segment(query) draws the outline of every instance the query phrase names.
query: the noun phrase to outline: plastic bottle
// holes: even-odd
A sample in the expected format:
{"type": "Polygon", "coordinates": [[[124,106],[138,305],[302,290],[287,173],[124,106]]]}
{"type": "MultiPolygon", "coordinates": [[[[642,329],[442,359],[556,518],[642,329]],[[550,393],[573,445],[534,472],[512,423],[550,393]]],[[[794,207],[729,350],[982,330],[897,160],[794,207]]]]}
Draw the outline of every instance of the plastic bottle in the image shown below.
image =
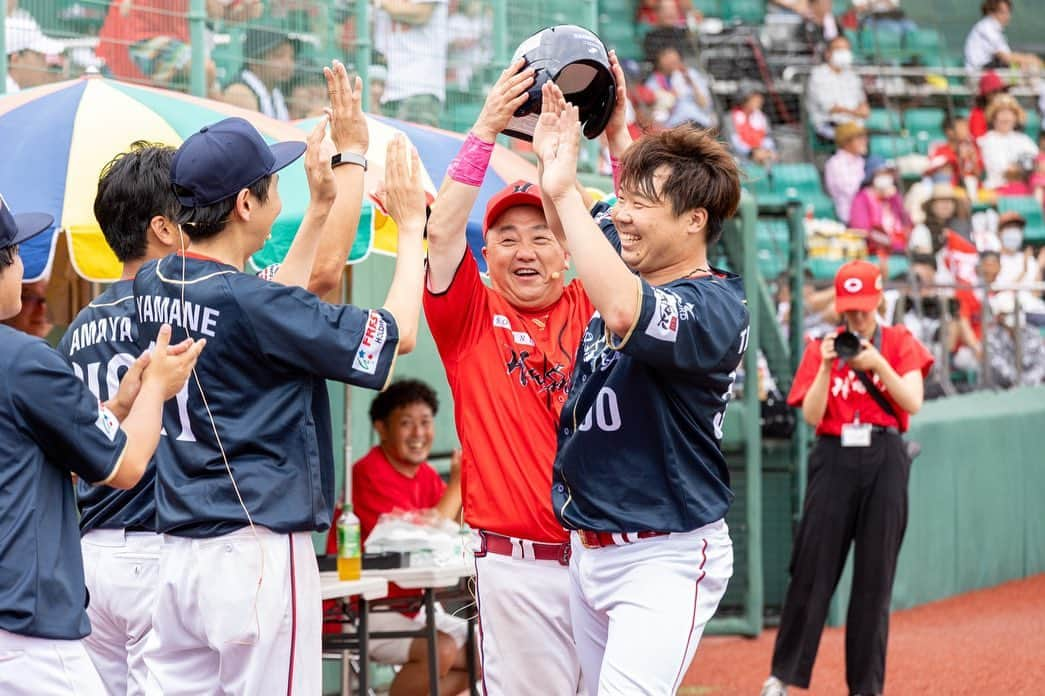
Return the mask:
{"type": "Polygon", "coordinates": [[[338,519],[337,524],[338,553],[337,560],[338,578],[343,581],[358,580],[361,576],[361,561],[360,522],[357,516],[353,513],[351,505],[346,505],[338,519]]]}

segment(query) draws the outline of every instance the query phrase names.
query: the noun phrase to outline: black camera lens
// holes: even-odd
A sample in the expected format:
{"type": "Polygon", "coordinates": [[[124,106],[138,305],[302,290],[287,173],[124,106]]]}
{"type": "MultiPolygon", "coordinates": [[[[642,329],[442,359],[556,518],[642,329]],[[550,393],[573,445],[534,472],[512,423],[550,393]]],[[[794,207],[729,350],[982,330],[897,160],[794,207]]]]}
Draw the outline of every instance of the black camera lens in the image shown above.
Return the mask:
{"type": "Polygon", "coordinates": [[[862,349],[861,339],[855,334],[849,331],[845,331],[838,334],[835,339],[835,350],[839,357],[845,360],[848,360],[857,355],[862,349]]]}

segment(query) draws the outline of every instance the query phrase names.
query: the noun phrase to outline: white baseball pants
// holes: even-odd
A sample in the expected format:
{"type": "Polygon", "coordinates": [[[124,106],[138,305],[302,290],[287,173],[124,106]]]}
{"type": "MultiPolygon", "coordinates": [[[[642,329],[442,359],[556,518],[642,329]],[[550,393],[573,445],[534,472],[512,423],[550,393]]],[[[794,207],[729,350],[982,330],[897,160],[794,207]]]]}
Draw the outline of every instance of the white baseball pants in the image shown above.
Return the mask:
{"type": "Polygon", "coordinates": [[[315,696],[321,692],[321,598],[319,572],[310,533],[279,534],[257,526],[257,538],[249,527],[210,539],[193,539],[166,535],[161,556],[153,628],[144,654],[150,675],[149,694],[172,696],[208,694],[315,696]]]}
{"type": "Polygon", "coordinates": [[[32,637],[11,633],[0,629],[0,694],[7,696],[106,696],[105,688],[81,640],[61,640],[32,637]]]}
{"type": "Polygon", "coordinates": [[[594,696],[674,696],[694,656],[703,631],[724,594],[733,569],[732,545],[725,522],[720,520],[691,532],[670,534],[602,548],[585,548],[576,533],[571,535],[572,555],[570,566],[570,605],[581,670],[588,692],[594,696]]]}
{"type": "Polygon", "coordinates": [[[515,558],[489,553],[484,556],[476,556],[476,590],[480,620],[479,624],[484,693],[488,696],[531,696],[536,693],[570,696],[583,693],[579,662],[570,623],[569,596],[569,568],[555,561],[515,558]]]}
{"type": "Polygon", "coordinates": [[[152,624],[152,614],[158,580],[160,554],[163,544],[163,536],[152,533],[127,532],[123,530],[98,529],[87,533],[81,540],[86,582],[91,597],[87,611],[93,631],[83,642],[110,696],[140,696],[146,692],[147,676],[144,655],[145,647],[152,624]]]}

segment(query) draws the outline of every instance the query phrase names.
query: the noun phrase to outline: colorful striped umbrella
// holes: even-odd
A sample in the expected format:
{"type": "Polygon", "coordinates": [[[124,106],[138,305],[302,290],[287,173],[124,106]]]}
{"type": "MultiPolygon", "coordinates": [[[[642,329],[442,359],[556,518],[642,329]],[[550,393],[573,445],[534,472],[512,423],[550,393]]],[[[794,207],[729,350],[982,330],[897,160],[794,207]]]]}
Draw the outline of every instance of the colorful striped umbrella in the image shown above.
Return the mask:
{"type": "MultiPolygon", "coordinates": [[[[537,174],[535,166],[520,156],[501,146],[496,146],[479,197],[470,214],[467,231],[469,245],[481,269],[485,272],[485,261],[482,256],[482,220],[488,200],[508,184],[518,180],[536,181],[537,174]]],[[[439,185],[466,136],[461,134],[383,117],[371,117],[371,134],[375,124],[403,132],[417,149],[428,177],[439,185]]],[[[396,229],[394,223],[378,209],[367,201],[363,217],[371,217],[373,230],[373,252],[391,255],[396,251],[396,229]]],[[[372,142],[370,150],[370,161],[383,161],[384,150],[376,148],[372,142]]],[[[295,123],[301,130],[310,131],[317,119],[305,119],[295,123]]]]}
{"type": "MultiPolygon", "coordinates": [[[[46,212],[54,216],[56,230],[65,230],[73,266],[78,274],[91,281],[108,282],[120,277],[121,266],[106,244],[92,213],[100,168],[138,139],[176,146],[201,127],[235,114],[252,122],[268,141],[303,140],[302,133],[290,124],[225,104],[177,93],[91,76],[0,97],[0,191],[16,211],[46,212]]],[[[302,159],[281,172],[279,182],[283,208],[268,243],[252,260],[261,267],[282,259],[300,223],[310,198],[302,159]]],[[[57,234],[42,234],[22,247],[27,282],[47,276],[53,258],[57,234]]],[[[368,221],[361,226],[349,261],[362,260],[371,249],[371,226],[368,221]]],[[[373,146],[383,152],[386,143],[397,131],[379,122],[370,127],[373,146]]],[[[368,171],[367,186],[374,186],[384,175],[379,161],[368,171]]]]}

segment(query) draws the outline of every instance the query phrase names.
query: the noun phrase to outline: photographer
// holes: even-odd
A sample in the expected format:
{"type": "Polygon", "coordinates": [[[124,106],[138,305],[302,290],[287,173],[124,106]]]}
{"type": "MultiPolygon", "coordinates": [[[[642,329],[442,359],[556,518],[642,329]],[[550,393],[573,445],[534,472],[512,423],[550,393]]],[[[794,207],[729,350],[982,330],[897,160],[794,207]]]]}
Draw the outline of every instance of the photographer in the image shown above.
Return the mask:
{"type": "Polygon", "coordinates": [[[923,379],[934,363],[929,353],[904,327],[879,326],[876,311],[882,299],[882,280],[878,267],[862,260],[844,264],[835,277],[836,309],[846,325],[836,335],[808,343],[788,398],[790,405],[801,406],[805,419],[816,428],[817,439],[810,455],[805,506],[793,548],[790,581],[774,650],[771,675],[763,687],[762,696],[783,696],[788,684],[807,689],[828,607],[852,543],[856,548],[852,587],[846,624],[847,680],[850,694],[879,694],[883,692],[890,597],[899,551],[907,520],[907,483],[912,461],[900,433],[906,432],[910,416],[921,408],[923,397],[923,379]]]}

